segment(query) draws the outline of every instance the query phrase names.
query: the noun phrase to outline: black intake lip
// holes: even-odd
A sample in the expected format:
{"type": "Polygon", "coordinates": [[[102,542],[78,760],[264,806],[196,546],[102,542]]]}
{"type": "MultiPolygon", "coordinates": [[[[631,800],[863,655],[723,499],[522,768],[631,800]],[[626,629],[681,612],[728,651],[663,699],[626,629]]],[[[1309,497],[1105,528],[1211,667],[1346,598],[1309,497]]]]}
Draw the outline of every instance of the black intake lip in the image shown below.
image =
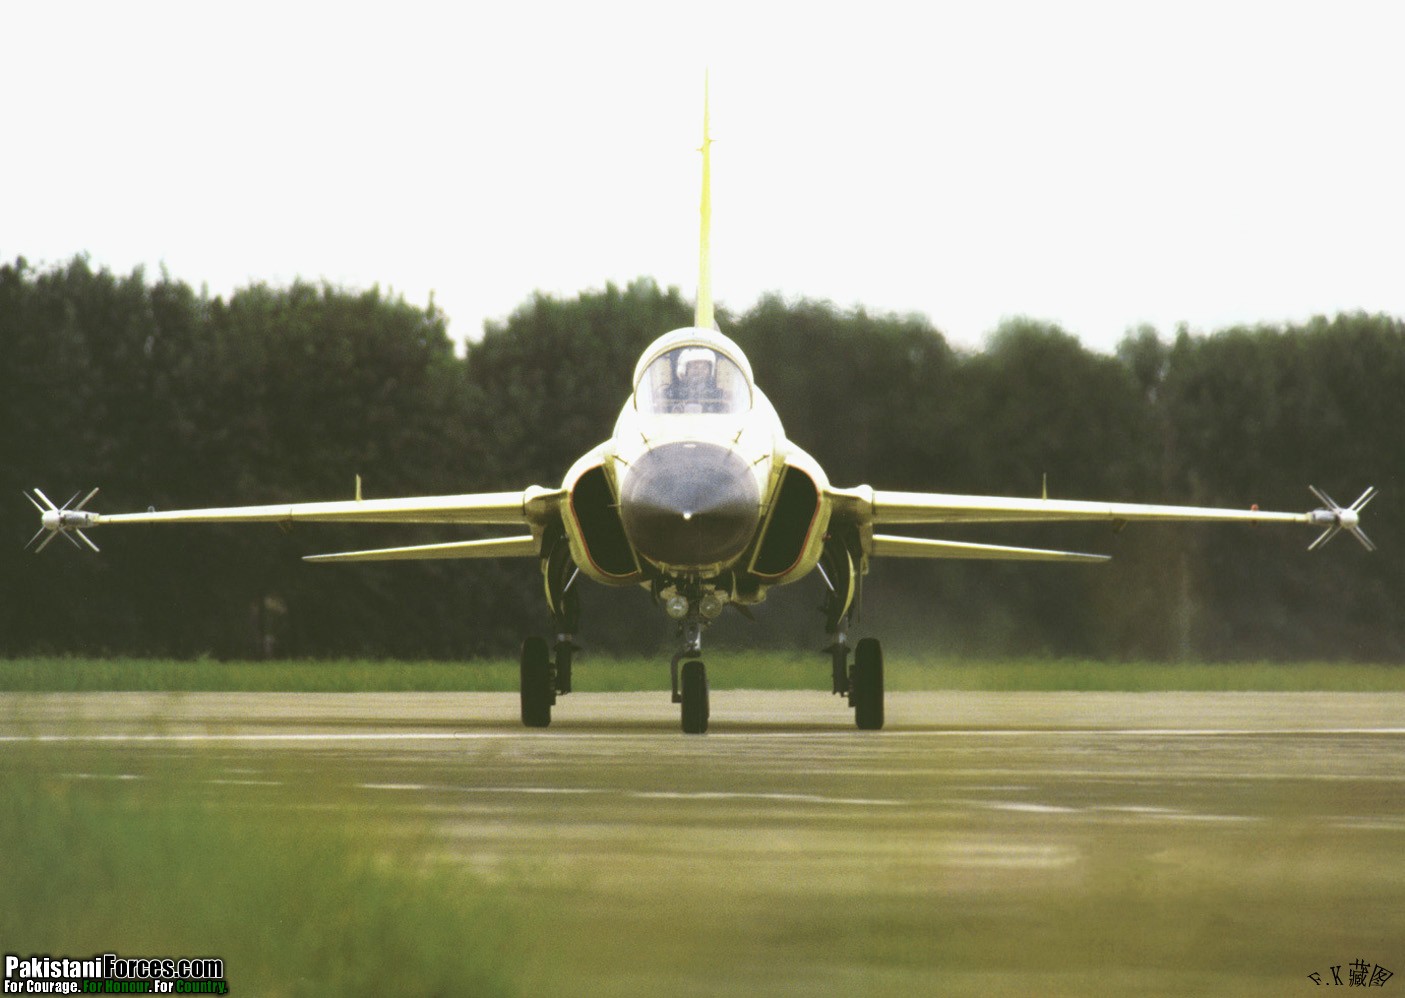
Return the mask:
{"type": "Polygon", "coordinates": [[[676,569],[722,565],[742,554],[754,536],[760,520],[759,489],[748,465],[732,448],[705,442],[672,442],[651,448],[630,466],[622,482],[620,513],[626,536],[638,552],[650,561],[676,569]]]}

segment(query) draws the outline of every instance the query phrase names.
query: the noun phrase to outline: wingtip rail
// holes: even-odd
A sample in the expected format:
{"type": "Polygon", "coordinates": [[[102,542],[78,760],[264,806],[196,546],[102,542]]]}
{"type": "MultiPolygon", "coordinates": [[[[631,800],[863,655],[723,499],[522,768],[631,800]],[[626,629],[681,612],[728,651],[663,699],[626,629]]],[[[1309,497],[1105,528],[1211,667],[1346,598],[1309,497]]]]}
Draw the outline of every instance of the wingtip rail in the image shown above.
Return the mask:
{"type": "Polygon", "coordinates": [[[1342,530],[1347,530],[1368,552],[1377,550],[1376,546],[1360,527],[1360,514],[1371,500],[1379,493],[1375,486],[1368,487],[1349,508],[1340,506],[1323,490],[1315,486],[1309,486],[1310,490],[1325,505],[1309,514],[1312,523],[1326,528],[1309,546],[1308,550],[1312,551],[1324,546],[1342,530]]]}
{"type": "Polygon", "coordinates": [[[26,497],[41,515],[41,528],[26,545],[26,550],[33,547],[36,554],[43,551],[57,536],[63,535],[76,547],[82,550],[84,544],[95,553],[100,548],[83,533],[83,528],[92,526],[96,520],[96,514],[84,511],[84,507],[98,494],[99,489],[95,488],[74,505],[80,493],[75,493],[63,506],[58,506],[39,489],[35,488],[32,493],[25,493],[26,497]]]}

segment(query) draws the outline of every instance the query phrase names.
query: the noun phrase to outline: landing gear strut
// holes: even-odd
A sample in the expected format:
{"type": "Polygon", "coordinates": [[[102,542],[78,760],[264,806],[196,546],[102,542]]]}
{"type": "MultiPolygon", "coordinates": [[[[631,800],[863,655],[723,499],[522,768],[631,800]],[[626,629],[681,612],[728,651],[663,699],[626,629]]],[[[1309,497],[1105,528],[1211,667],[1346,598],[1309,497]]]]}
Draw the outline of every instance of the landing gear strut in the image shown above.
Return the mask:
{"type": "Polygon", "coordinates": [[[849,649],[846,637],[842,632],[835,635],[832,644],[825,650],[831,655],[832,669],[832,694],[848,696],[850,688],[848,659],[849,649]]]}
{"type": "Polygon", "coordinates": [[[564,695],[572,693],[572,669],[574,653],[580,649],[571,639],[571,634],[562,634],[557,637],[557,642],[554,648],[554,689],[557,694],[564,695]]]}

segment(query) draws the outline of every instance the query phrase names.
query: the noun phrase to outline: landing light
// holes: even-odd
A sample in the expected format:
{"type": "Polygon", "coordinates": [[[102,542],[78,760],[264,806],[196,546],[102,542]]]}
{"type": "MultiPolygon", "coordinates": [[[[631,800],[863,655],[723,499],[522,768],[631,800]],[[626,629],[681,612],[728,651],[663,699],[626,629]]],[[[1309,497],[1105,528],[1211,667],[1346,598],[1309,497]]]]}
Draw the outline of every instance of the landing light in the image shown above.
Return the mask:
{"type": "Polygon", "coordinates": [[[667,600],[665,604],[665,611],[669,617],[676,620],[680,620],[686,617],[689,611],[689,602],[686,597],[679,595],[675,595],[667,600]]]}
{"type": "Polygon", "coordinates": [[[725,602],[715,593],[710,592],[703,596],[699,604],[699,610],[702,616],[710,620],[714,619],[722,613],[725,607],[725,602]]]}

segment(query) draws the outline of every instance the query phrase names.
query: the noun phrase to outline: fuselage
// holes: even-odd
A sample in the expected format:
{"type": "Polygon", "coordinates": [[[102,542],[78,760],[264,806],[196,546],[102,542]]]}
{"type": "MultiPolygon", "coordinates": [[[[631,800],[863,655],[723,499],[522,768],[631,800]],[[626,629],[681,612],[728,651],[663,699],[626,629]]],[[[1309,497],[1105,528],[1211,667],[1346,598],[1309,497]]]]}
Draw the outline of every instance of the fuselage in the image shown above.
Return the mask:
{"type": "Polygon", "coordinates": [[[822,499],[827,482],[815,460],[788,440],[773,406],[755,383],[748,360],[734,342],[715,330],[685,327],[660,337],[643,353],[634,373],[633,392],[622,409],[611,438],[587,454],[568,473],[562,487],[571,495],[564,521],[574,560],[583,571],[605,584],[708,585],[729,600],[756,602],[768,586],[803,576],[818,562],[828,510],[822,499]]]}

